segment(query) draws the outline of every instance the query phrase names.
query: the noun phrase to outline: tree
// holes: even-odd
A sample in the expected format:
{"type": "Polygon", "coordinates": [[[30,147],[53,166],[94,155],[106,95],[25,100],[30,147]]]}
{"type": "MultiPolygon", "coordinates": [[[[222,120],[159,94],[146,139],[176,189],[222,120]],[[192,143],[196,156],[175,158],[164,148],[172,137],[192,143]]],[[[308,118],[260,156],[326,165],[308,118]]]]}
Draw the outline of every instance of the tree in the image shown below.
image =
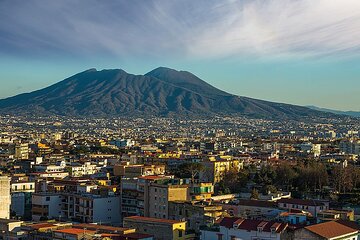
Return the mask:
{"type": "Polygon", "coordinates": [[[227,171],[223,177],[223,179],[219,182],[217,187],[219,192],[239,193],[240,192],[242,188],[246,186],[249,180],[249,171],[245,169],[238,171],[235,169],[229,169],[231,170],[227,171]]]}
{"type": "Polygon", "coordinates": [[[276,178],[276,173],[272,167],[270,166],[262,166],[258,172],[256,173],[254,181],[258,184],[263,186],[264,185],[273,185],[274,182],[276,178]]]}
{"type": "Polygon", "coordinates": [[[293,185],[294,181],[297,177],[298,175],[296,171],[288,164],[282,164],[276,168],[276,177],[277,175],[276,181],[276,185],[281,186],[285,186],[288,192],[293,185]]]}
{"type": "Polygon", "coordinates": [[[320,163],[316,163],[312,164],[309,164],[305,166],[303,165],[297,168],[298,175],[295,181],[297,188],[302,191],[314,191],[315,189],[319,189],[321,190],[327,183],[328,185],[328,174],[325,165],[320,163]]]}
{"type": "Polygon", "coordinates": [[[175,175],[176,175],[181,178],[191,178],[192,183],[194,183],[195,179],[196,178],[197,178],[199,174],[204,168],[204,166],[200,163],[184,163],[180,165],[175,173],[175,175]]]}
{"type": "Polygon", "coordinates": [[[241,170],[240,170],[237,175],[238,185],[241,187],[246,187],[248,183],[250,180],[250,173],[249,169],[245,168],[241,170]]]}
{"type": "Polygon", "coordinates": [[[359,184],[359,179],[358,179],[360,175],[359,169],[355,167],[350,165],[346,167],[344,167],[340,165],[333,167],[331,173],[333,181],[333,187],[339,192],[345,193],[346,192],[352,191],[355,186],[356,188],[359,184]]]}
{"type": "Polygon", "coordinates": [[[276,193],[277,193],[277,188],[273,185],[268,185],[264,186],[262,190],[263,194],[276,193]]]}
{"type": "Polygon", "coordinates": [[[259,192],[254,188],[253,190],[252,188],[251,197],[249,198],[257,200],[259,199],[259,192]]]}

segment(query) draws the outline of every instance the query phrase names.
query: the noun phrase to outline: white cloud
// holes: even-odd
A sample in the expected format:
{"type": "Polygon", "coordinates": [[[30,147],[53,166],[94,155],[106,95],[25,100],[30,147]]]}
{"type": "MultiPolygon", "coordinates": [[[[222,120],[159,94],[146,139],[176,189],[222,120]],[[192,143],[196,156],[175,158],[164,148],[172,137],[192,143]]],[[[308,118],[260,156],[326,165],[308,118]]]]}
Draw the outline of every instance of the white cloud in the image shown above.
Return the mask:
{"type": "Polygon", "coordinates": [[[231,54],[249,53],[261,55],[296,55],[315,56],[333,54],[343,54],[347,52],[358,54],[360,45],[360,1],[355,0],[255,0],[243,2],[234,1],[225,8],[220,9],[216,14],[219,20],[215,21],[211,29],[205,29],[199,36],[193,45],[190,46],[189,50],[192,54],[199,55],[206,55],[225,56],[231,54]]]}
{"type": "Polygon", "coordinates": [[[360,47],[360,0],[230,0],[226,1],[206,0],[201,1],[185,0],[180,1],[166,0],[150,1],[146,0],[120,1],[80,1],[55,1],[37,0],[25,1],[0,1],[0,51],[6,52],[46,54],[50,52],[83,55],[100,54],[109,54],[121,57],[136,55],[160,56],[165,55],[205,58],[212,57],[225,57],[234,55],[249,54],[260,56],[294,56],[358,55],[360,47]]]}

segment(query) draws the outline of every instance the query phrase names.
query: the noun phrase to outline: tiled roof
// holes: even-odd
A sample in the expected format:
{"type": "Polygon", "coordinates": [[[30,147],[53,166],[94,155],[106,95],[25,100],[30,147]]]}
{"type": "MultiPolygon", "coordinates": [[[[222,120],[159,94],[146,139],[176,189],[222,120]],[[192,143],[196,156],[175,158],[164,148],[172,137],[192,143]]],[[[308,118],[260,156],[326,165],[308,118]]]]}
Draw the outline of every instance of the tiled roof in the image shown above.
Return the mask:
{"type": "Polygon", "coordinates": [[[343,220],[339,219],[341,220],[337,220],[337,223],[339,223],[348,227],[359,230],[360,232],[360,225],[356,222],[347,220],[343,220]]]}
{"type": "Polygon", "coordinates": [[[32,224],[28,226],[31,228],[37,230],[44,228],[48,228],[55,227],[55,224],[51,223],[35,223],[37,224],[32,224]]]}
{"type": "Polygon", "coordinates": [[[172,220],[166,219],[154,218],[138,216],[129,216],[131,217],[126,217],[125,216],[124,221],[129,220],[133,220],[141,222],[151,222],[162,223],[169,224],[186,223],[183,221],[172,220]]]}
{"type": "Polygon", "coordinates": [[[304,228],[322,237],[329,239],[350,234],[354,234],[358,232],[358,230],[344,225],[339,223],[335,221],[329,221],[331,222],[326,222],[309,226],[308,226],[304,228]]]}
{"type": "Polygon", "coordinates": [[[312,206],[322,206],[326,205],[322,202],[317,200],[311,200],[295,199],[281,199],[276,202],[280,203],[293,204],[299,205],[312,206]]]}
{"type": "Polygon", "coordinates": [[[273,202],[268,201],[254,200],[239,200],[238,205],[249,206],[261,207],[268,208],[273,208],[277,207],[277,204],[273,202]]]}
{"type": "Polygon", "coordinates": [[[77,224],[73,225],[73,228],[84,229],[95,230],[99,230],[113,232],[123,232],[129,230],[129,228],[115,227],[103,225],[92,224],[80,223],[82,224],[77,224]]]}
{"type": "Polygon", "coordinates": [[[140,176],[139,179],[151,180],[155,180],[159,179],[164,178],[164,176],[150,175],[148,176],[140,176]]]}
{"type": "MultiPolygon", "coordinates": [[[[136,240],[147,239],[151,238],[151,240],[153,236],[148,234],[134,233],[129,233],[131,234],[126,234],[122,235],[120,234],[117,236],[111,236],[111,239],[116,240],[136,240]]],[[[104,235],[101,236],[105,237],[104,235]]]]}
{"type": "Polygon", "coordinates": [[[288,224],[272,221],[255,220],[238,218],[236,217],[224,217],[220,223],[220,226],[223,226],[227,228],[233,228],[235,224],[236,225],[238,230],[239,229],[250,231],[257,231],[260,226],[264,232],[270,232],[273,227],[276,231],[278,233],[282,232],[283,230],[287,228],[288,224]]]}
{"type": "Polygon", "coordinates": [[[85,234],[83,233],[88,234],[94,234],[97,232],[95,231],[83,229],[73,228],[66,228],[68,229],[55,230],[54,232],[64,233],[67,234],[76,235],[85,234]]]}

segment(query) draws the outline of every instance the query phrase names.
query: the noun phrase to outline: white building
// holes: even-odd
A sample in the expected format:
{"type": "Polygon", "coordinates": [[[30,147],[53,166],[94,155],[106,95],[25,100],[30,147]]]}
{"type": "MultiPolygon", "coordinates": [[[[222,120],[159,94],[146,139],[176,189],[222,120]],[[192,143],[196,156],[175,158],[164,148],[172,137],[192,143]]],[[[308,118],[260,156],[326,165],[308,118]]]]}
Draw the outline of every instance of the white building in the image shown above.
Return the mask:
{"type": "Polygon", "coordinates": [[[34,165],[34,170],[37,172],[51,173],[54,172],[61,172],[65,170],[66,165],[65,161],[61,161],[58,165],[56,165],[40,164],[34,165]]]}
{"type": "Polygon", "coordinates": [[[98,168],[97,165],[93,164],[90,162],[85,162],[84,164],[80,164],[76,165],[68,166],[67,169],[68,170],[71,177],[81,177],[81,176],[94,174],[98,172],[98,168]]]}
{"type": "Polygon", "coordinates": [[[56,219],[60,218],[66,220],[72,220],[87,223],[99,223],[115,225],[121,225],[120,196],[112,195],[103,196],[86,193],[80,193],[76,194],[72,193],[34,193],[32,200],[33,211],[32,214],[32,220],[38,221],[41,219],[56,219]]]}
{"type": "Polygon", "coordinates": [[[280,209],[289,210],[293,209],[302,210],[311,213],[312,216],[317,217],[317,214],[322,211],[330,209],[329,208],[329,202],[327,201],[314,200],[294,199],[282,199],[277,201],[278,207],[280,209]]]}
{"type": "Polygon", "coordinates": [[[298,145],[298,146],[302,152],[311,153],[315,154],[314,155],[314,157],[319,157],[321,154],[321,144],[314,144],[310,142],[306,143],[303,143],[298,145]]]}

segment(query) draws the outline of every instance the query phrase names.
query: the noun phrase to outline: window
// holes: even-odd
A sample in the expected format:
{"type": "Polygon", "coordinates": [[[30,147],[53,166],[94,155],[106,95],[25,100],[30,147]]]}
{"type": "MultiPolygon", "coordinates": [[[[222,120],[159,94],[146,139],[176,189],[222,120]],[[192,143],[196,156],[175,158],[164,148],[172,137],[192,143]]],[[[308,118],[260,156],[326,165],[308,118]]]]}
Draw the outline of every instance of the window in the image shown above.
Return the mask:
{"type": "Polygon", "coordinates": [[[50,197],[46,197],[46,201],[50,201],[50,197]]]}

